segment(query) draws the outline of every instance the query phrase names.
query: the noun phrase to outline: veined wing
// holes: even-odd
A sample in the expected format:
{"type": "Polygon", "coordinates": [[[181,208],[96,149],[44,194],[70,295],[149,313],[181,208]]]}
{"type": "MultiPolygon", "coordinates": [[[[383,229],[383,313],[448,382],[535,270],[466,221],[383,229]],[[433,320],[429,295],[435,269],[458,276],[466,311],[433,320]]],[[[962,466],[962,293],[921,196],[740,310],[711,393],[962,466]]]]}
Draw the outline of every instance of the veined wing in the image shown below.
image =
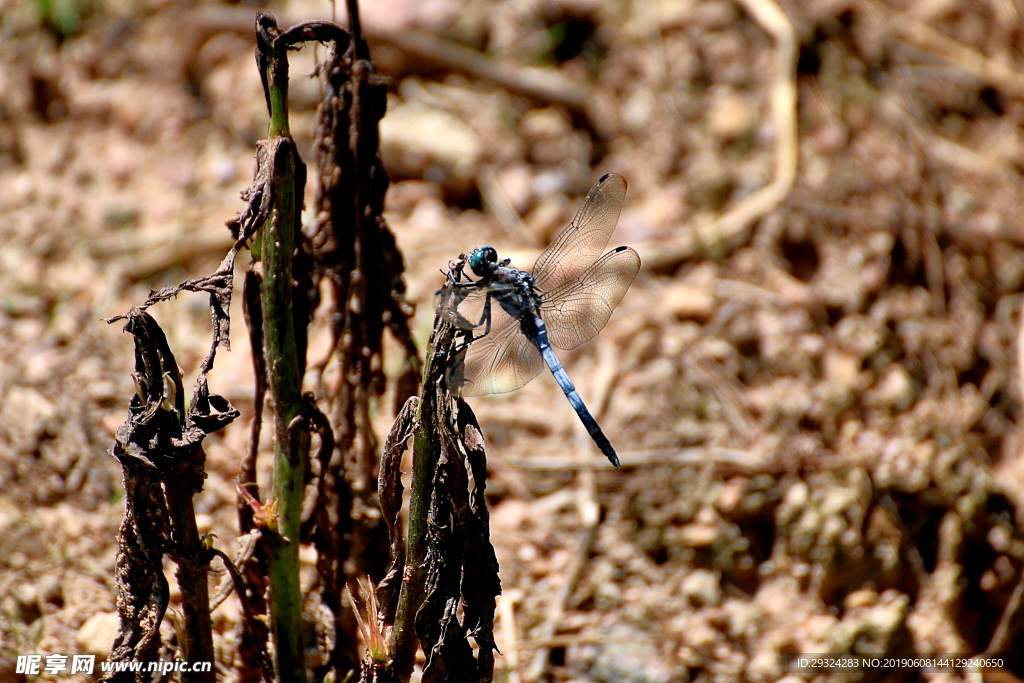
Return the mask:
{"type": "Polygon", "coordinates": [[[435,293],[435,306],[445,320],[461,330],[473,330],[479,325],[485,298],[480,288],[474,287],[455,287],[447,286],[435,293]]]}
{"type": "Polygon", "coordinates": [[[631,247],[619,247],[607,253],[583,273],[551,290],[542,292],[541,316],[547,327],[549,340],[552,345],[564,349],[572,349],[594,337],[606,324],[612,313],[633,281],[640,267],[640,257],[631,247]]]}
{"type": "Polygon", "coordinates": [[[598,258],[606,247],[619,217],[627,189],[627,183],[622,176],[615,174],[606,174],[593,186],[570,224],[559,233],[536,261],[532,274],[538,287],[542,291],[556,289],[579,278],[598,258]]]}
{"type": "Polygon", "coordinates": [[[456,391],[467,397],[510,392],[522,387],[539,373],[543,366],[543,360],[536,346],[522,331],[518,320],[507,313],[501,305],[501,298],[516,295],[515,290],[494,283],[486,287],[443,290],[440,303],[444,317],[459,328],[472,332],[475,337],[460,357],[455,359],[447,374],[449,385],[456,391]],[[487,306],[488,297],[492,302],[487,306]]]}

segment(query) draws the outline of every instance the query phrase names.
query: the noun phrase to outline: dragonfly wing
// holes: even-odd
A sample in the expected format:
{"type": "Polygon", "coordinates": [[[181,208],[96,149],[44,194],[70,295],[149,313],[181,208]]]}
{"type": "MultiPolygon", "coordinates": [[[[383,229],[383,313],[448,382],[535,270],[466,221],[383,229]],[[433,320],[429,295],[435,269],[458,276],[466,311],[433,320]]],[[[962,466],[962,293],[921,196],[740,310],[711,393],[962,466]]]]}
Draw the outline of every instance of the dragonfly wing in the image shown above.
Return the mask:
{"type": "Polygon", "coordinates": [[[607,245],[619,217],[626,193],[627,184],[624,178],[616,174],[606,174],[593,186],[570,224],[559,233],[537,260],[532,273],[539,290],[551,290],[576,279],[597,260],[607,245]]]}
{"type": "Polygon", "coordinates": [[[640,258],[634,250],[628,247],[619,247],[607,253],[589,268],[573,279],[565,282],[555,289],[542,293],[541,316],[546,325],[550,343],[558,348],[572,349],[594,337],[606,324],[614,310],[632,283],[640,267],[640,258]]]}
{"type": "Polygon", "coordinates": [[[522,331],[518,320],[507,313],[500,302],[503,297],[515,295],[514,291],[493,284],[489,287],[441,290],[439,305],[445,319],[459,328],[471,332],[472,338],[468,345],[454,360],[447,372],[448,384],[466,397],[510,392],[523,386],[537,375],[543,366],[543,360],[537,348],[522,331]],[[487,306],[488,297],[492,303],[487,306]]]}
{"type": "Polygon", "coordinates": [[[435,304],[443,318],[457,328],[463,330],[474,330],[483,322],[482,318],[487,296],[486,289],[475,287],[466,287],[458,288],[448,287],[439,291],[435,296],[435,304]]]}
{"type": "Polygon", "coordinates": [[[519,328],[518,321],[504,314],[500,314],[508,324],[502,323],[497,329],[492,325],[491,333],[472,342],[467,349],[463,373],[462,396],[477,396],[510,392],[521,387],[537,376],[543,366],[543,360],[537,348],[519,328]]]}

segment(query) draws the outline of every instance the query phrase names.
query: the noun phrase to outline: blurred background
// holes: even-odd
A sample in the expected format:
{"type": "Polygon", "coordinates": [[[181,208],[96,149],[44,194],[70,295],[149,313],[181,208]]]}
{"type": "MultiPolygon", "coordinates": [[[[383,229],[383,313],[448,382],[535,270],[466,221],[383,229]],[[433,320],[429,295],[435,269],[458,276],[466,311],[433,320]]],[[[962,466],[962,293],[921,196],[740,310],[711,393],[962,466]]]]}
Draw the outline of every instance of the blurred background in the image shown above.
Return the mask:
{"type": "MultiPolygon", "coordinates": [[[[380,72],[391,79],[388,115],[382,123],[382,157],[392,180],[386,214],[404,255],[419,344],[425,348],[443,268],[460,253],[489,243],[527,269],[603,173],[620,172],[631,185],[612,245],[632,245],[644,267],[601,336],[560,358],[619,453],[624,468],[611,471],[547,372],[516,394],[472,400],[487,438],[493,530],[503,582],[497,630],[500,681],[775,681],[787,675],[787,653],[1002,654],[1005,681],[1024,675],[1018,589],[1024,559],[1019,323],[1024,264],[1020,191],[1024,161],[1024,21],[1018,0],[825,1],[699,0],[382,0],[363,4],[365,30],[380,72]]],[[[254,11],[273,10],[282,25],[346,15],[327,2],[237,3],[100,0],[0,1],[0,540],[0,678],[15,681],[15,653],[108,653],[116,627],[112,568],[123,505],[119,466],[107,453],[133,393],[131,337],[100,321],[142,301],[149,290],[213,271],[231,242],[224,222],[238,213],[268,119],[254,57],[254,11]]],[[[252,412],[251,368],[241,313],[236,310],[232,353],[220,354],[209,382],[243,411],[243,419],[207,440],[209,479],[199,502],[201,532],[215,532],[229,550],[235,536],[234,483],[252,412]]],[[[209,348],[206,297],[191,294],[153,309],[189,379],[209,348]]],[[[313,48],[291,60],[292,130],[309,165],[318,88],[313,48]]],[[[227,604],[214,615],[228,681],[239,610],[227,604]]],[[[918,680],[913,669],[866,672],[866,680],[918,680]]],[[[312,335],[311,362],[327,353],[321,320],[312,335]]],[[[391,400],[376,415],[380,439],[392,424],[391,400]]]]}

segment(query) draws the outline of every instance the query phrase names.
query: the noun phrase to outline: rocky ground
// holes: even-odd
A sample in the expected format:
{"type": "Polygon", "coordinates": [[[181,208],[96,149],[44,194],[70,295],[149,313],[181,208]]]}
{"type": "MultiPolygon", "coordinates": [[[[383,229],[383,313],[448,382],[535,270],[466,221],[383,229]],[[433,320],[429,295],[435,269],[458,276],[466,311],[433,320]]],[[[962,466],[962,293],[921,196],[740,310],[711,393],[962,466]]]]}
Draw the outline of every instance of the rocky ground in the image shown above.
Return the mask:
{"type": "MultiPolygon", "coordinates": [[[[1024,19],[1015,2],[833,0],[815,3],[733,0],[634,2],[394,1],[365,7],[365,23],[381,70],[393,79],[382,154],[393,180],[387,215],[406,260],[420,343],[425,344],[441,268],[461,251],[489,243],[527,267],[603,172],[619,172],[631,186],[613,243],[634,245],[645,265],[606,329],[594,342],[560,356],[621,455],[622,471],[607,467],[549,376],[507,396],[472,401],[488,438],[492,521],[503,586],[497,629],[501,681],[631,681],[919,680],[918,668],[881,666],[855,674],[793,671],[788,654],[998,655],[1004,666],[986,680],[1024,678],[1020,604],[1024,558],[1019,317],[1024,264],[1020,191],[1024,157],[1024,19]]],[[[124,508],[119,466],[107,454],[133,391],[131,338],[99,319],[122,313],[156,287],[212,271],[231,241],[223,222],[237,214],[267,120],[253,53],[252,5],[66,0],[5,4],[0,12],[0,631],[0,679],[15,681],[14,654],[109,652],[116,531],[124,508]]],[[[238,313],[232,353],[219,355],[210,386],[242,408],[244,419],[208,441],[209,479],[198,501],[201,527],[228,545],[236,535],[233,484],[252,412],[250,361],[238,313]]],[[[208,349],[206,299],[184,296],[155,310],[189,378],[208,349]]],[[[312,49],[293,60],[292,127],[308,160],[317,90],[312,49]]],[[[304,0],[271,6],[283,23],[331,16],[331,5],[304,0]]],[[[239,613],[228,604],[214,618],[227,672],[239,613]]],[[[382,436],[393,418],[385,401],[377,421],[382,436]]],[[[929,680],[961,680],[964,672],[946,672],[929,680]]],[[[327,342],[314,331],[313,353],[327,342]]]]}

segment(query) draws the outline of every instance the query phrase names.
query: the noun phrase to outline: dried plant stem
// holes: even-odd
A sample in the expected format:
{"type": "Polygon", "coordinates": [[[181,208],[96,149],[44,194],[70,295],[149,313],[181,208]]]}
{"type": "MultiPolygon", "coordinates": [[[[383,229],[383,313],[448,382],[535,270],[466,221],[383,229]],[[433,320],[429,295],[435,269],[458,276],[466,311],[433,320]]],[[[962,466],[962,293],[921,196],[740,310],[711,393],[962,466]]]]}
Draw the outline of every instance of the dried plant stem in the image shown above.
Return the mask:
{"type": "MultiPolygon", "coordinates": [[[[164,485],[169,517],[173,530],[177,580],[182,593],[182,603],[188,644],[187,650],[190,661],[199,662],[211,662],[215,660],[210,609],[208,582],[209,562],[210,555],[204,548],[198,531],[193,501],[195,487],[189,481],[171,477],[166,480],[164,485]]],[[[207,671],[193,671],[183,674],[182,680],[188,683],[213,683],[216,679],[215,672],[211,669],[207,671]]]]}
{"type": "Polygon", "coordinates": [[[391,533],[392,567],[378,589],[385,618],[394,615],[387,649],[393,665],[375,680],[388,682],[411,680],[417,642],[425,655],[421,681],[428,683],[453,680],[487,683],[493,679],[494,656],[493,623],[496,596],[500,593],[497,561],[489,537],[489,516],[485,504],[486,464],[482,434],[470,407],[450,394],[443,376],[457,352],[455,328],[437,315],[418,401],[407,403],[389,437],[381,467],[380,484],[382,507],[391,533]],[[407,542],[403,544],[397,511],[401,504],[400,455],[410,432],[414,434],[407,542]]]}

